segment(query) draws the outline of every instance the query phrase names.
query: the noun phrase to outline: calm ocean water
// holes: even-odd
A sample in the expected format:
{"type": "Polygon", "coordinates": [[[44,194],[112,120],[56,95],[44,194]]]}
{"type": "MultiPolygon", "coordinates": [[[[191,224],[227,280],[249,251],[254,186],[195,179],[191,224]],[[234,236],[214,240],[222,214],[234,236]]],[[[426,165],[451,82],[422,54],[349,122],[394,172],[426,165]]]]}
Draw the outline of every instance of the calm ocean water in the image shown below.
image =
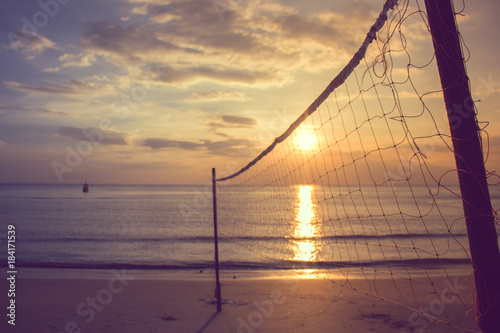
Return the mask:
{"type": "MultiPolygon", "coordinates": [[[[89,193],[83,193],[80,185],[0,185],[0,209],[2,216],[0,228],[0,241],[5,243],[8,225],[13,224],[16,228],[16,258],[18,266],[28,267],[93,268],[125,267],[141,269],[194,269],[212,267],[214,259],[212,202],[211,188],[202,186],[149,186],[97,185],[91,186],[89,193]]],[[[257,255],[250,255],[245,248],[223,241],[220,246],[226,261],[245,266],[267,260],[257,255]]],[[[6,263],[6,251],[1,251],[2,265],[6,263]]]]}
{"type": "MultiPolygon", "coordinates": [[[[383,204],[385,217],[377,214],[377,208],[361,208],[353,203],[359,196],[355,193],[345,196],[329,188],[315,188],[308,186],[276,187],[272,190],[227,188],[219,192],[220,240],[220,259],[225,267],[234,269],[290,267],[313,261],[324,261],[351,265],[368,264],[383,264],[388,262],[437,261],[463,262],[467,260],[467,241],[465,228],[460,218],[461,204],[454,195],[446,194],[439,196],[439,209],[426,195],[426,187],[411,195],[406,191],[397,192],[399,207],[394,204],[394,195],[383,189],[376,195],[368,188],[363,192],[367,207],[383,204]],[[415,212],[414,197],[418,200],[422,211],[426,212],[425,223],[412,217],[415,212]],[[445,216],[450,223],[451,235],[440,217],[445,216]],[[332,195],[337,200],[328,200],[332,195]],[[237,194],[249,191],[244,195],[237,194]]],[[[5,244],[8,224],[16,226],[16,259],[18,267],[95,268],[126,267],[138,269],[205,269],[213,266],[213,228],[211,188],[207,186],[149,186],[93,185],[88,194],[82,193],[81,185],[0,185],[0,209],[2,217],[0,227],[0,243],[5,244]]],[[[493,188],[494,207],[498,207],[500,195],[498,188],[493,188]]],[[[6,251],[1,251],[0,256],[3,267],[6,262],[6,251]]]]}

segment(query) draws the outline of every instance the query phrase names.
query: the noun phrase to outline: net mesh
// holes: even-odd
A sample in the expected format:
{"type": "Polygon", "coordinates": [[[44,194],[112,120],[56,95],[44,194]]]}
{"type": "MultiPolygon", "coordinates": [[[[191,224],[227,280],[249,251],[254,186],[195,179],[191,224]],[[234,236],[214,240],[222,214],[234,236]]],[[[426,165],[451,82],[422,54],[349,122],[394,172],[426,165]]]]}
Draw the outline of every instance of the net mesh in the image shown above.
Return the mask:
{"type": "MultiPolygon", "coordinates": [[[[425,12],[418,1],[389,1],[363,44],[368,49],[355,54],[360,58],[349,63],[348,74],[329,87],[283,135],[246,167],[233,175],[220,175],[218,182],[219,232],[223,239],[238,243],[262,258],[262,266],[269,260],[283,267],[307,269],[319,275],[344,284],[356,290],[404,307],[429,320],[436,320],[463,331],[478,331],[474,318],[475,313],[470,258],[459,188],[456,184],[456,168],[439,78],[425,12]],[[449,308],[470,318],[470,325],[458,327],[449,308]],[[379,287],[382,280],[391,284],[391,288],[379,287]],[[429,298],[420,297],[423,292],[433,296],[429,298]]],[[[423,328],[424,321],[413,320],[413,329],[423,328]]]]}

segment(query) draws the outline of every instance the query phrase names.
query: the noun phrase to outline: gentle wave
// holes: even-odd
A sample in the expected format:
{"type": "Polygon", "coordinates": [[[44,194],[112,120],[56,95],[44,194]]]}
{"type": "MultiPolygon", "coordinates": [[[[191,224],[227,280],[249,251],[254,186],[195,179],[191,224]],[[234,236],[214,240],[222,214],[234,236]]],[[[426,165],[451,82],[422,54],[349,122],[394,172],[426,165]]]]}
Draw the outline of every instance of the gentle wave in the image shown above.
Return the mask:
{"type": "MultiPolygon", "coordinates": [[[[427,258],[423,259],[376,261],[350,262],[346,261],[342,262],[325,261],[319,262],[310,262],[287,260],[260,263],[246,262],[235,262],[229,261],[220,263],[221,270],[276,270],[299,269],[343,269],[351,267],[362,268],[375,268],[426,267],[430,269],[440,267],[444,265],[456,265],[471,264],[471,260],[466,258],[446,259],[440,259],[427,258]]],[[[57,268],[80,269],[119,269],[156,270],[201,270],[214,268],[214,262],[185,263],[167,264],[143,264],[121,263],[78,263],[56,262],[27,262],[19,261],[17,266],[27,268],[57,268]]],[[[0,267],[6,267],[2,265],[0,267]]]]}
{"type": "MultiPolygon", "coordinates": [[[[318,242],[336,240],[356,240],[389,239],[393,238],[398,239],[433,238],[467,237],[468,234],[459,233],[455,234],[403,234],[381,235],[353,235],[313,237],[294,237],[288,236],[284,237],[272,236],[238,236],[228,237],[220,236],[218,241],[223,242],[254,241],[258,242],[263,241],[290,241],[313,240],[318,242]]],[[[188,236],[186,237],[152,237],[148,238],[126,237],[121,238],[101,237],[96,238],[78,237],[45,237],[41,238],[31,237],[22,237],[22,241],[39,242],[107,242],[111,243],[136,242],[169,242],[173,243],[180,242],[184,243],[189,242],[197,243],[200,242],[214,242],[213,236],[188,236]]]]}

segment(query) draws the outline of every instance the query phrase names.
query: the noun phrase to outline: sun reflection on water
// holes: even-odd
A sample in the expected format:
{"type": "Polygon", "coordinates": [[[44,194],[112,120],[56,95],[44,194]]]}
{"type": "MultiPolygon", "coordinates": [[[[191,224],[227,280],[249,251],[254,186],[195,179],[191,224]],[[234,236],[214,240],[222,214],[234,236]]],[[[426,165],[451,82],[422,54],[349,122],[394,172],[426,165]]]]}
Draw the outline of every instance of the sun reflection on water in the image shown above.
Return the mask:
{"type": "Polygon", "coordinates": [[[319,235],[317,220],[316,206],[313,201],[313,195],[314,187],[309,185],[302,185],[298,187],[296,215],[294,223],[292,247],[294,256],[293,256],[292,260],[311,262],[316,261],[319,248],[317,241],[313,239],[319,235]]]}

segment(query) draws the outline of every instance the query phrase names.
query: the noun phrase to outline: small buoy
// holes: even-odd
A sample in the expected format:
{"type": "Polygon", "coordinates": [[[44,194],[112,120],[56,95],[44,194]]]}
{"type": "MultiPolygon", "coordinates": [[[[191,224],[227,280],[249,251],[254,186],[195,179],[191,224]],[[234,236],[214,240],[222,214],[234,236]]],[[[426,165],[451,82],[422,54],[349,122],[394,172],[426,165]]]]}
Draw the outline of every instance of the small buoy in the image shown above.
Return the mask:
{"type": "Polygon", "coordinates": [[[234,274],[233,279],[236,279],[236,276],[234,274]]]}

